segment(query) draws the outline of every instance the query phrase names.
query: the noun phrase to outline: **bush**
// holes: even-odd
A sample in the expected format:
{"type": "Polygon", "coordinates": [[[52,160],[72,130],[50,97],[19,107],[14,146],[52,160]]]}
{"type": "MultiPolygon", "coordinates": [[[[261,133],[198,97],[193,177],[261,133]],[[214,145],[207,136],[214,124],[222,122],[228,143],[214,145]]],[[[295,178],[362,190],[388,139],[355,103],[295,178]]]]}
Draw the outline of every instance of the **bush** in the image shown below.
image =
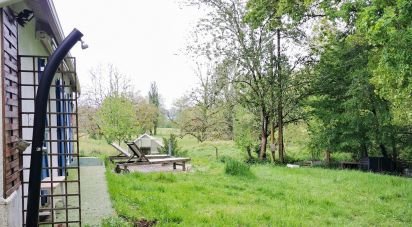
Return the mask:
{"type": "Polygon", "coordinates": [[[253,174],[250,170],[250,167],[246,164],[242,162],[232,159],[227,157],[227,158],[224,159],[225,167],[225,173],[229,175],[238,176],[245,176],[249,177],[254,175],[253,174]]]}
{"type": "MultiPolygon", "coordinates": [[[[164,146],[158,149],[159,153],[161,153],[168,154],[169,150],[169,145],[171,148],[172,156],[180,156],[185,154],[185,151],[181,151],[177,141],[176,135],[172,134],[170,134],[169,138],[167,138],[163,137],[163,144],[164,146]]],[[[186,152],[187,154],[187,151],[186,152]]]]}
{"type": "Polygon", "coordinates": [[[219,160],[220,162],[225,163],[229,160],[233,160],[231,157],[224,155],[220,157],[219,160]]]}

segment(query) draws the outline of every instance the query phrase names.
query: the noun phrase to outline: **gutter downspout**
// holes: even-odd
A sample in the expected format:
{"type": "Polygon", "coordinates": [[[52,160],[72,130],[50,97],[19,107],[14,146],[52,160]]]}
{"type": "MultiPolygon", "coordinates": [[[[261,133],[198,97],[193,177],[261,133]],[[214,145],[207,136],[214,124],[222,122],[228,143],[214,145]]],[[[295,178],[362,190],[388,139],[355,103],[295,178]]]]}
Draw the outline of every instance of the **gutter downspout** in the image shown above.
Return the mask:
{"type": "Polygon", "coordinates": [[[30,165],[30,169],[28,193],[28,198],[26,222],[26,226],[31,227],[38,227],[39,211],[40,187],[41,183],[42,157],[42,150],[44,138],[47,107],[47,102],[52,81],[57,70],[62,61],[72,47],[80,40],[83,34],[75,28],[62,42],[49,59],[48,65],[47,64],[40,80],[35,101],[35,108],[33,130],[32,145],[30,165]]]}

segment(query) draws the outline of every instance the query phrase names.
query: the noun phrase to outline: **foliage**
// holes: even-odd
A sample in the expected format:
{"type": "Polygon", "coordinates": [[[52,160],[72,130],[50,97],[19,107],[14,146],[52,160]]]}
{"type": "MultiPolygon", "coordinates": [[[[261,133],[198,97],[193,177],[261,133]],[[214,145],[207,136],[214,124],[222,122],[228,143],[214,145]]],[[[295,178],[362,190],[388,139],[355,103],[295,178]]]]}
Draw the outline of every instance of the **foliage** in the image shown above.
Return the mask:
{"type": "Polygon", "coordinates": [[[154,105],[150,103],[145,100],[140,100],[135,106],[136,111],[135,114],[135,118],[138,123],[140,127],[139,133],[143,133],[150,132],[154,129],[156,123],[159,115],[159,111],[157,107],[154,105]]]}
{"type": "Polygon", "coordinates": [[[159,152],[161,153],[168,154],[170,149],[172,157],[173,156],[177,156],[181,155],[180,153],[181,149],[178,145],[178,142],[175,134],[171,133],[169,136],[169,138],[163,137],[163,145],[165,145],[161,148],[159,148],[159,152]]]}
{"type": "Polygon", "coordinates": [[[324,45],[319,50],[320,61],[316,69],[318,78],[314,80],[317,94],[309,101],[314,119],[309,123],[312,134],[312,148],[334,151],[348,151],[353,153],[355,159],[363,156],[379,154],[388,157],[396,158],[409,156],[411,149],[410,137],[411,125],[409,120],[410,110],[406,107],[410,106],[410,97],[409,81],[404,79],[411,73],[405,67],[405,61],[409,61],[407,51],[410,42],[408,32],[411,23],[405,21],[411,18],[409,1],[372,1],[344,1],[338,5],[333,1],[325,1],[320,5],[324,11],[329,21],[323,24],[324,28],[319,34],[324,45]],[[339,29],[330,29],[330,24],[335,25],[339,29]]]}
{"type": "Polygon", "coordinates": [[[200,84],[188,95],[180,100],[177,104],[176,122],[181,130],[181,136],[190,135],[194,136],[199,142],[203,142],[207,140],[218,138],[224,138],[231,139],[233,136],[233,112],[231,111],[233,108],[233,101],[231,98],[231,89],[228,85],[226,78],[222,69],[206,67],[207,68],[203,68],[199,64],[197,72],[200,84]]]}
{"type": "MultiPolygon", "coordinates": [[[[254,114],[260,125],[259,135],[261,139],[259,158],[266,159],[266,149],[269,126],[271,123],[280,128],[279,141],[283,144],[283,122],[288,123],[300,119],[299,103],[306,91],[306,80],[298,69],[307,62],[307,56],[301,55],[291,57],[284,53],[288,53],[287,49],[293,49],[302,38],[299,31],[295,25],[289,24],[281,29],[273,29],[273,24],[253,18],[253,13],[249,12],[244,1],[209,0],[192,1],[208,9],[208,14],[198,23],[196,37],[202,36],[202,40],[197,39],[195,44],[189,47],[198,55],[205,56],[221,65],[229,62],[233,71],[227,77],[236,91],[236,101],[250,112],[254,114]],[[282,34],[282,47],[280,42],[275,42],[276,37],[280,38],[282,34]],[[275,47],[278,49],[275,55],[275,47]]],[[[294,53],[305,53],[304,50],[294,53]]]]}
{"type": "Polygon", "coordinates": [[[79,133],[81,133],[89,135],[89,136],[94,138],[98,138],[102,136],[98,126],[97,125],[96,120],[96,116],[97,108],[92,106],[90,106],[80,102],[78,105],[78,113],[79,129],[79,133]]]}
{"type": "Polygon", "coordinates": [[[410,98],[412,91],[411,68],[412,56],[411,52],[412,40],[412,3],[408,0],[387,1],[377,0],[366,1],[360,0],[355,1],[346,1],[341,3],[340,7],[336,7],[337,2],[333,1],[325,1],[324,8],[329,16],[336,21],[340,20],[346,23],[348,34],[360,37],[366,43],[370,49],[368,56],[369,57],[368,70],[371,74],[371,81],[376,86],[376,90],[379,95],[391,102],[392,111],[395,115],[395,120],[402,125],[406,121],[411,122],[412,117],[412,113],[409,107],[412,103],[410,98]],[[330,8],[336,9],[331,13],[330,8]]]}
{"type": "Polygon", "coordinates": [[[101,132],[108,143],[114,142],[115,141],[119,143],[126,140],[130,140],[132,137],[137,135],[139,127],[135,119],[135,107],[131,101],[124,97],[118,96],[108,97],[104,99],[102,104],[96,115],[97,117],[97,123],[99,127],[101,132]]]}
{"type": "Polygon", "coordinates": [[[258,131],[259,131],[259,127],[256,123],[255,115],[251,114],[246,110],[240,107],[238,107],[236,112],[234,132],[234,140],[238,148],[244,152],[248,153],[248,158],[252,160],[252,152],[259,142],[258,131]]]}
{"type": "Polygon", "coordinates": [[[225,161],[225,166],[224,170],[226,174],[234,176],[238,176],[249,177],[249,178],[253,177],[253,173],[250,171],[250,167],[246,164],[237,160],[229,158],[226,158],[225,161]]]}
{"type": "Polygon", "coordinates": [[[332,48],[328,49],[321,55],[321,59],[317,67],[318,73],[318,77],[314,83],[315,91],[318,96],[313,98],[310,102],[313,109],[312,113],[315,118],[311,128],[313,133],[317,136],[312,142],[318,144],[318,148],[322,147],[324,150],[335,151],[349,151],[354,153],[356,157],[362,157],[379,152],[386,157],[389,155],[389,147],[392,147],[392,154],[396,155],[396,148],[392,145],[395,138],[393,125],[391,125],[391,117],[389,110],[388,102],[378,97],[374,92],[374,86],[369,82],[371,76],[367,70],[368,58],[367,56],[369,48],[361,43],[353,43],[349,38],[347,42],[337,42],[332,48]]]}

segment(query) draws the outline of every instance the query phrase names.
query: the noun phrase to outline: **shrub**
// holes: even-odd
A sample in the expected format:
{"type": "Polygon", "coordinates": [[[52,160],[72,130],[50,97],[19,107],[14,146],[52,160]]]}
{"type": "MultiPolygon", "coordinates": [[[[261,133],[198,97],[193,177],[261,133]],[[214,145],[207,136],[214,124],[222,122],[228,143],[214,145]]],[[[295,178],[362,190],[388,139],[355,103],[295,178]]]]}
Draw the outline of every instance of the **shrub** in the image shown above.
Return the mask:
{"type": "Polygon", "coordinates": [[[254,175],[253,174],[250,170],[250,167],[246,164],[242,162],[233,159],[227,158],[225,158],[225,173],[229,175],[238,176],[245,176],[249,177],[254,175]]]}
{"type": "Polygon", "coordinates": [[[232,158],[228,156],[224,155],[220,157],[219,160],[220,162],[225,163],[229,160],[232,160],[232,158]]]}
{"type": "Polygon", "coordinates": [[[163,147],[158,149],[159,152],[161,153],[168,154],[169,150],[169,145],[171,148],[172,156],[184,155],[183,154],[185,153],[181,151],[177,141],[176,135],[172,134],[170,134],[169,138],[167,138],[163,137],[163,147]]]}

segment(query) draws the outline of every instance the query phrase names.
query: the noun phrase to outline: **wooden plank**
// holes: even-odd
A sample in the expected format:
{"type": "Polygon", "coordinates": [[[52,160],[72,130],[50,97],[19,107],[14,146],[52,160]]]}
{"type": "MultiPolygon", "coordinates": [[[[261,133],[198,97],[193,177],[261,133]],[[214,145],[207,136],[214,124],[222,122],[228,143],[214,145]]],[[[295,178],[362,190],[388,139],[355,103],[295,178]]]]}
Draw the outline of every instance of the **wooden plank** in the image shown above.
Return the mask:
{"type": "Polygon", "coordinates": [[[13,121],[13,123],[10,123],[7,119],[5,122],[5,130],[19,130],[19,126],[18,121],[13,121]]]}
{"type": "Polygon", "coordinates": [[[5,91],[10,93],[15,94],[17,95],[18,93],[18,89],[19,91],[17,84],[13,82],[10,86],[10,83],[7,83],[5,86],[5,91]]]}
{"type": "Polygon", "coordinates": [[[5,187],[6,189],[5,194],[7,197],[11,195],[14,191],[18,189],[18,188],[21,184],[20,180],[17,185],[16,183],[13,187],[12,185],[12,187],[7,185],[5,187]]]}
{"type": "MultiPolygon", "coordinates": [[[[18,158],[10,162],[8,162],[8,164],[6,168],[6,174],[8,170],[9,171],[13,168],[19,167],[19,165],[20,163],[18,158]]],[[[19,168],[16,168],[18,169],[15,169],[16,172],[19,168]]],[[[10,176],[5,176],[8,177],[10,176]]]]}
{"type": "Polygon", "coordinates": [[[7,184],[11,184],[14,180],[15,184],[19,182],[20,180],[20,172],[18,167],[17,167],[14,173],[6,176],[5,179],[6,177],[5,182],[7,184]]]}
{"type": "Polygon", "coordinates": [[[18,95],[19,94],[18,92],[19,90],[17,85],[12,85],[6,84],[5,89],[6,92],[18,95]]]}
{"type": "Polygon", "coordinates": [[[5,53],[4,52],[4,58],[3,56],[4,61],[4,64],[7,66],[12,68],[12,69],[17,71],[18,69],[17,65],[17,61],[12,55],[10,58],[9,54],[5,53]]]}
{"type": "MultiPolygon", "coordinates": [[[[6,148],[5,153],[5,155],[6,159],[14,155],[19,155],[19,151],[18,149],[14,149],[6,148]]],[[[14,147],[14,145],[12,142],[12,146],[14,147]]]]}
{"type": "Polygon", "coordinates": [[[14,134],[16,135],[9,137],[11,136],[6,136],[6,143],[8,144],[9,143],[13,143],[18,141],[19,140],[18,135],[19,134],[14,134]]]}
{"type": "Polygon", "coordinates": [[[16,36],[17,36],[17,23],[14,21],[10,22],[8,18],[10,13],[5,10],[3,10],[3,25],[11,30],[12,33],[16,36]]]}
{"type": "Polygon", "coordinates": [[[6,105],[16,106],[17,107],[19,106],[19,102],[18,99],[6,98],[6,102],[5,100],[6,105]]]}
{"type": "Polygon", "coordinates": [[[4,38],[3,40],[4,44],[3,42],[3,47],[4,51],[8,53],[9,54],[14,57],[17,56],[17,50],[15,46],[15,44],[12,44],[14,43],[4,38]]]}
{"type": "Polygon", "coordinates": [[[13,39],[17,39],[17,32],[16,34],[17,29],[13,29],[14,25],[13,27],[8,26],[10,25],[4,25],[3,23],[3,36],[10,38],[11,40],[13,39]],[[7,33],[7,37],[6,35],[7,33]]]}
{"type": "Polygon", "coordinates": [[[11,35],[9,36],[13,36],[17,37],[17,27],[15,26],[3,24],[3,29],[4,29],[3,31],[8,33],[11,35]]]}
{"type": "Polygon", "coordinates": [[[4,38],[13,43],[15,47],[16,50],[17,48],[17,37],[11,32],[9,32],[8,28],[4,28],[7,30],[4,30],[3,34],[4,38]]]}
{"type": "Polygon", "coordinates": [[[18,112],[18,108],[13,108],[13,110],[11,111],[6,108],[5,111],[4,117],[5,116],[7,118],[17,118],[19,117],[18,112]]]}
{"type": "Polygon", "coordinates": [[[11,72],[9,70],[7,66],[4,70],[4,76],[6,80],[12,81],[16,83],[18,83],[18,79],[17,72],[12,69],[11,72]]]}

